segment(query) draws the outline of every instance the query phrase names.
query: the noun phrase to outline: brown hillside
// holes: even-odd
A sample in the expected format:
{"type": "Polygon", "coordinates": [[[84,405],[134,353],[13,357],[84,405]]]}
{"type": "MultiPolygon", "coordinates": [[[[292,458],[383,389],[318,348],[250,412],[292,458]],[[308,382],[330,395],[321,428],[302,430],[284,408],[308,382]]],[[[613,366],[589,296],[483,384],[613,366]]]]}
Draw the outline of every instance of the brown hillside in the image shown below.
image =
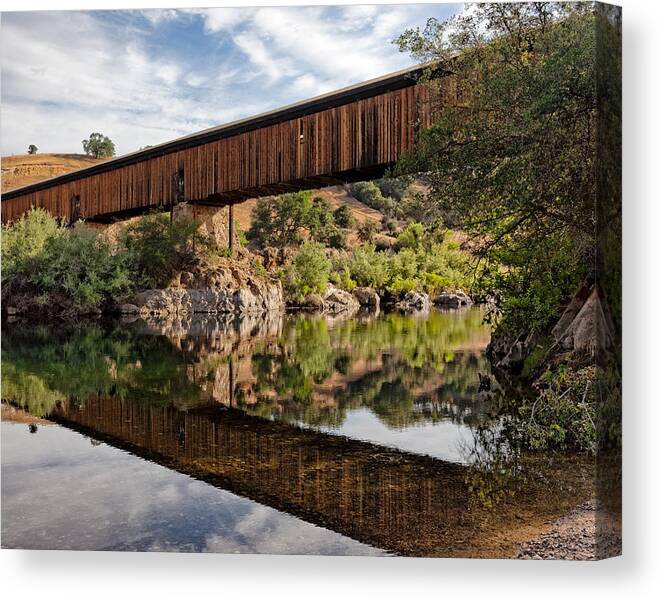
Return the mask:
{"type": "Polygon", "coordinates": [[[99,159],[80,154],[37,154],[31,155],[18,155],[2,157],[1,162],[1,186],[2,192],[57,176],[102,162],[108,159],[99,159]]]}

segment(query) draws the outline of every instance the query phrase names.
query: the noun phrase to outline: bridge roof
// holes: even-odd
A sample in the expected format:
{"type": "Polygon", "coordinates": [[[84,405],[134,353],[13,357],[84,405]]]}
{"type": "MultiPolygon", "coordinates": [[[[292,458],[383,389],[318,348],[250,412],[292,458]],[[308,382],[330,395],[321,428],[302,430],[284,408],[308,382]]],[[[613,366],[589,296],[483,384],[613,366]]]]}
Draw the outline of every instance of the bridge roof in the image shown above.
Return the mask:
{"type": "Polygon", "coordinates": [[[113,159],[35,183],[13,189],[2,194],[2,201],[21,195],[114,169],[176,151],[274,124],[331,108],[353,101],[406,87],[413,85],[431,64],[424,64],[402,69],[379,77],[256,115],[210,128],[137,151],[120,156],[113,159]]]}

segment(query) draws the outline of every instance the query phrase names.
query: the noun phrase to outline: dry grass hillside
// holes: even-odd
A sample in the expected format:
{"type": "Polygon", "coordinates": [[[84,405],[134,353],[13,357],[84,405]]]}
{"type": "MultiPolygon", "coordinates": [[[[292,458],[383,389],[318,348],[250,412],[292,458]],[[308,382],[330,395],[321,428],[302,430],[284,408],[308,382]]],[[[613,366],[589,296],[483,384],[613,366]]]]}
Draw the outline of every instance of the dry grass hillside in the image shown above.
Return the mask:
{"type": "Polygon", "coordinates": [[[99,159],[80,154],[37,154],[30,154],[1,157],[1,188],[3,192],[93,165],[107,159],[99,159]]]}

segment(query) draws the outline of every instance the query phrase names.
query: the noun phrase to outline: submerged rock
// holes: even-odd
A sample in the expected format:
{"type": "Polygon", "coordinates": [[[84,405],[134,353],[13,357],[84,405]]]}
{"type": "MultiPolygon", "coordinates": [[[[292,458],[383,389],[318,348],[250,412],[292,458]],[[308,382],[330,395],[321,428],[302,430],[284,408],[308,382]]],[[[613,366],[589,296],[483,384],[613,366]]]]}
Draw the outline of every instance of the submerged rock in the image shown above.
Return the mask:
{"type": "Polygon", "coordinates": [[[324,310],[324,299],[319,293],[310,293],[301,300],[299,301],[288,301],[288,307],[292,309],[298,309],[307,311],[320,312],[324,310]]]}
{"type": "Polygon", "coordinates": [[[140,312],[140,308],[134,304],[127,303],[120,305],[120,313],[126,315],[132,315],[137,314],[140,312]]]}

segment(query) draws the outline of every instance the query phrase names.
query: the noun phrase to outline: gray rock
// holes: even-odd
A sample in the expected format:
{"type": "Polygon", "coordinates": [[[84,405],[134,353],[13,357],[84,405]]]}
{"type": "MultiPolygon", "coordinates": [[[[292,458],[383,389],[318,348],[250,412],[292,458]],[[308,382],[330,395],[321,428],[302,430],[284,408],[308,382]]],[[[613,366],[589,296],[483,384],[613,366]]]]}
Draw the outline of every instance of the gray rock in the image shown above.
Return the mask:
{"type": "Polygon", "coordinates": [[[454,309],[472,305],[473,301],[467,294],[461,291],[456,292],[444,292],[439,294],[434,300],[434,304],[444,308],[454,309]]]}
{"type": "Polygon", "coordinates": [[[197,313],[206,314],[261,314],[273,311],[282,311],[285,306],[280,282],[248,276],[228,271],[214,278],[215,286],[189,289],[179,288],[171,288],[147,290],[136,294],[133,302],[142,316],[188,315],[197,313]]]}
{"type": "Polygon", "coordinates": [[[371,288],[367,287],[358,287],[353,290],[354,296],[361,306],[368,307],[374,309],[378,309],[380,306],[380,298],[377,292],[371,288]]]}
{"type": "Polygon", "coordinates": [[[324,311],[332,314],[342,312],[355,312],[359,309],[360,305],[358,301],[351,293],[329,285],[323,298],[324,304],[324,311]]]}
{"type": "Polygon", "coordinates": [[[120,305],[120,312],[123,314],[128,314],[132,315],[134,314],[138,314],[140,311],[139,307],[134,304],[127,303],[120,305]]]}
{"type": "Polygon", "coordinates": [[[430,306],[430,301],[429,297],[426,293],[414,292],[409,292],[404,296],[405,297],[394,305],[396,309],[402,312],[425,312],[429,310],[430,306]]]}

